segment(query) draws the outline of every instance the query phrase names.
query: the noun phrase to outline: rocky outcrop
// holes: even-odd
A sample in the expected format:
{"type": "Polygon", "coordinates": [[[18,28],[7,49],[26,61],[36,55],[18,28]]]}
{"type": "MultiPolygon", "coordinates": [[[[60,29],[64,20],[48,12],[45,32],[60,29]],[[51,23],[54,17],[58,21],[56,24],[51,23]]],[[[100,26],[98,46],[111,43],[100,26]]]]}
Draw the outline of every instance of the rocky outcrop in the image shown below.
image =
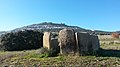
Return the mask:
{"type": "Polygon", "coordinates": [[[36,31],[30,30],[26,30],[24,31],[20,31],[12,33],[14,32],[12,32],[1,35],[1,38],[0,49],[4,50],[15,51],[20,50],[35,49],[39,48],[43,46],[43,33],[36,31]]]}
{"type": "Polygon", "coordinates": [[[75,49],[77,49],[76,42],[75,34],[74,30],[70,29],[64,29],[60,31],[59,34],[59,38],[60,52],[62,54],[75,54],[77,50],[75,49]]]}

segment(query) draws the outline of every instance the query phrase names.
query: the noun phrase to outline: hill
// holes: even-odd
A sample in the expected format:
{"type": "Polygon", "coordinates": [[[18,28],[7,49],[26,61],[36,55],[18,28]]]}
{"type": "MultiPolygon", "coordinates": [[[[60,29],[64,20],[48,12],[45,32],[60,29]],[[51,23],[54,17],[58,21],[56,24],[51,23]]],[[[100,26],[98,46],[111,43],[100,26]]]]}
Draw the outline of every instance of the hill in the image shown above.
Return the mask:
{"type": "Polygon", "coordinates": [[[0,31],[0,35],[3,34],[7,33],[7,31],[0,31]]]}
{"type": "Polygon", "coordinates": [[[75,30],[75,31],[88,32],[88,31],[91,32],[91,30],[84,29],[77,26],[69,26],[62,23],[61,24],[49,22],[42,22],[44,23],[34,24],[30,25],[19,28],[12,30],[12,32],[20,31],[27,30],[38,30],[43,32],[46,31],[55,31],[55,32],[65,28],[71,28],[75,30]]]}
{"type": "MultiPolygon", "coordinates": [[[[75,30],[75,31],[82,32],[87,32],[91,34],[111,34],[112,32],[103,31],[97,30],[91,31],[93,30],[86,29],[76,26],[69,26],[63,23],[59,23],[61,24],[57,23],[47,22],[42,22],[44,23],[34,24],[30,25],[21,27],[22,28],[17,28],[13,30],[9,31],[1,31],[0,34],[2,34],[8,32],[14,32],[28,30],[37,30],[42,32],[47,31],[57,32],[61,30],[62,29],[67,28],[71,28],[75,30]]],[[[119,33],[120,33],[120,31],[116,31],[119,33]]]]}

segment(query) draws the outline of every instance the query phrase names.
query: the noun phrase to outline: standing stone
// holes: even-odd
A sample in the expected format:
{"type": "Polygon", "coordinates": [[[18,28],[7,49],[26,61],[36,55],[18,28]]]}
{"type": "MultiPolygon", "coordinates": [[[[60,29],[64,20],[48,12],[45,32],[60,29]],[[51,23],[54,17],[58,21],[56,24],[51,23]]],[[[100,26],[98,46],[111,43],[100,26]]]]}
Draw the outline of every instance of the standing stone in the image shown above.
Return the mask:
{"type": "Polygon", "coordinates": [[[86,54],[91,53],[95,51],[98,51],[100,47],[99,42],[98,36],[94,35],[90,35],[90,34],[85,32],[81,32],[79,33],[77,32],[75,33],[76,37],[76,43],[78,46],[79,55],[80,53],[81,55],[84,54],[88,53],[86,54]]]}
{"type": "Polygon", "coordinates": [[[51,33],[49,32],[45,32],[43,38],[43,47],[50,49],[51,47],[51,33]]]}
{"type": "Polygon", "coordinates": [[[53,33],[47,32],[45,32],[43,38],[43,47],[47,48],[48,49],[57,49],[58,45],[58,39],[56,38],[51,38],[52,34],[53,33]]]}
{"type": "Polygon", "coordinates": [[[75,35],[77,48],[77,52],[80,53],[79,41],[79,37],[77,36],[79,36],[77,32],[76,31],[75,35]]]}
{"type": "Polygon", "coordinates": [[[98,36],[94,35],[91,35],[91,39],[92,47],[93,51],[95,51],[99,50],[100,46],[98,36]]]}
{"type": "MultiPolygon", "coordinates": [[[[84,32],[78,33],[76,31],[75,35],[76,33],[76,40],[77,44],[79,47],[79,52],[81,52],[79,53],[86,52],[90,49],[87,48],[92,45],[90,43],[90,35],[88,33],[84,32]]],[[[91,47],[91,48],[92,48],[93,47],[91,47]]]]}
{"type": "Polygon", "coordinates": [[[58,39],[56,38],[51,38],[51,48],[54,49],[59,49],[57,48],[58,46],[58,39]]]}
{"type": "Polygon", "coordinates": [[[76,44],[76,40],[74,31],[71,29],[64,29],[60,31],[59,34],[59,39],[60,53],[63,54],[75,54],[75,53],[77,49],[75,48],[77,48],[76,44]]]}

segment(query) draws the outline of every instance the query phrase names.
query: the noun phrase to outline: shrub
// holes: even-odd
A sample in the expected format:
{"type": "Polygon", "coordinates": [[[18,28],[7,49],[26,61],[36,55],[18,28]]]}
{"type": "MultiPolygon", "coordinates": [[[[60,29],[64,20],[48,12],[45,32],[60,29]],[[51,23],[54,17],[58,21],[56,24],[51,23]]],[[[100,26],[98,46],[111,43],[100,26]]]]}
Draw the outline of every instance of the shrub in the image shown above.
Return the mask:
{"type": "Polygon", "coordinates": [[[48,50],[47,48],[41,48],[35,53],[42,55],[44,57],[50,57],[57,56],[59,52],[57,51],[59,50],[53,49],[48,50]]]}
{"type": "Polygon", "coordinates": [[[112,37],[115,38],[119,38],[119,34],[117,33],[112,33],[112,37]]]}
{"type": "Polygon", "coordinates": [[[13,51],[20,50],[35,49],[39,48],[43,46],[43,33],[37,31],[29,30],[24,30],[26,31],[22,31],[7,33],[2,35],[1,38],[1,45],[0,43],[1,48],[5,48],[2,50],[6,50],[13,51]]]}

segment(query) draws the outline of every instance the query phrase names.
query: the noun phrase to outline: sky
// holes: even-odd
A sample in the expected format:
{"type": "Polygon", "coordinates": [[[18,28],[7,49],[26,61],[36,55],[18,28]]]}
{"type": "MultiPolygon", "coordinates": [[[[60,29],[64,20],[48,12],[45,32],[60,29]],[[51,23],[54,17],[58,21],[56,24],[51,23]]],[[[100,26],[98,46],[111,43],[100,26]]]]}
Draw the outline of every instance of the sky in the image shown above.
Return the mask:
{"type": "Polygon", "coordinates": [[[31,24],[35,24],[43,22],[49,22],[60,23],[64,23],[68,25],[72,25],[81,27],[87,29],[95,30],[112,31],[120,31],[120,0],[0,0],[0,31],[6,31],[10,30],[24,26],[31,25],[31,24]]]}

